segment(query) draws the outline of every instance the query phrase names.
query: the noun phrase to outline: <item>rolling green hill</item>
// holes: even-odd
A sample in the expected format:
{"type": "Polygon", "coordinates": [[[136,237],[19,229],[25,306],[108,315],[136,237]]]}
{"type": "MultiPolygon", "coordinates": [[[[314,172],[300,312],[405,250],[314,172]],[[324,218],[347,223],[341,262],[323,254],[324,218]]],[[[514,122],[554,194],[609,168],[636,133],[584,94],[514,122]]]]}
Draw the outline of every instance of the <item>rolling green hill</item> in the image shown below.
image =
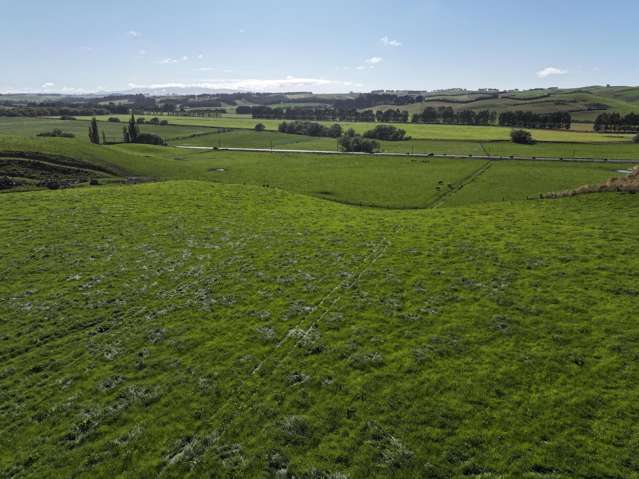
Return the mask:
{"type": "Polygon", "coordinates": [[[0,405],[0,474],[4,477],[276,477],[512,477],[631,477],[639,467],[636,443],[639,396],[639,330],[635,319],[639,258],[637,246],[639,203],[633,195],[605,194],[554,201],[520,202],[414,212],[384,211],[349,207],[269,188],[197,182],[167,183],[0,195],[0,293],[0,405]]]}
{"type": "MultiPolygon", "coordinates": [[[[457,110],[466,109],[477,111],[482,110],[493,110],[498,112],[522,110],[542,113],[562,111],[571,112],[575,121],[593,122],[597,115],[603,111],[614,111],[622,113],[639,112],[639,87],[610,87],[595,86],[586,88],[570,89],[541,89],[510,93],[500,93],[497,98],[490,98],[486,99],[486,95],[472,95],[464,97],[455,96],[439,96],[428,98],[423,102],[399,107],[400,109],[415,113],[421,112],[427,107],[452,107],[457,110]]],[[[383,105],[375,109],[398,108],[393,105],[383,105]]]]}

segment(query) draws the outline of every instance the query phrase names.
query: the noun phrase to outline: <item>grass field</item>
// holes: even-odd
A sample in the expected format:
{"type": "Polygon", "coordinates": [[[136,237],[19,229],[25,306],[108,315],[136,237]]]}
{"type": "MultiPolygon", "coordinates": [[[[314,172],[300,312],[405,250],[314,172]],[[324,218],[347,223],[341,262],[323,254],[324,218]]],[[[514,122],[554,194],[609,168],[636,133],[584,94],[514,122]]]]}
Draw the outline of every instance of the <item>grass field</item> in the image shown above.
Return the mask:
{"type": "MultiPolygon", "coordinates": [[[[441,206],[448,204],[474,204],[489,201],[518,200],[556,190],[572,189],[583,184],[598,183],[617,174],[618,165],[538,162],[508,162],[509,179],[497,190],[490,180],[502,170],[502,162],[497,162],[485,171],[490,162],[479,160],[365,156],[329,156],[289,153],[261,153],[187,150],[170,147],[157,147],[141,145],[122,145],[96,146],[79,140],[8,137],[0,135],[0,158],[15,158],[19,152],[28,158],[32,152],[74,159],[78,167],[99,169],[121,177],[134,176],[161,180],[180,179],[196,179],[232,184],[266,185],[308,195],[349,204],[389,208],[425,208],[436,203],[441,206]],[[473,195],[466,194],[469,180],[473,185],[473,195]],[[480,178],[483,188],[474,186],[480,178]],[[530,182],[531,175],[538,179],[530,182]]],[[[5,174],[0,165],[0,176],[5,174]]],[[[218,136],[232,135],[226,132],[218,136]]]]}
{"type": "MultiPolygon", "coordinates": [[[[508,141],[421,140],[409,140],[407,141],[381,141],[381,150],[385,152],[408,153],[428,153],[453,155],[498,156],[511,156],[569,158],[619,159],[639,160],[639,144],[627,142],[623,143],[599,142],[595,143],[573,142],[539,142],[533,145],[518,145],[508,141]]],[[[337,147],[335,139],[312,137],[271,132],[256,132],[248,130],[234,130],[221,134],[215,133],[182,140],[170,141],[172,145],[218,147],[296,149],[335,151],[337,147]]]]}
{"type": "MultiPolygon", "coordinates": [[[[415,139],[436,140],[462,140],[485,141],[510,140],[510,128],[487,126],[467,126],[451,125],[417,124],[398,124],[401,128],[405,129],[408,135],[415,139]]],[[[256,124],[261,122],[269,130],[275,131],[282,121],[276,120],[254,120],[248,116],[241,118],[236,115],[232,117],[210,118],[176,117],[176,116],[167,117],[171,124],[181,125],[253,129],[256,124]]],[[[577,131],[531,130],[538,141],[573,142],[630,142],[633,135],[621,134],[601,134],[590,132],[577,131]]],[[[352,128],[361,133],[375,127],[377,123],[356,122],[358,123],[341,123],[346,128],[352,128]]],[[[124,121],[128,119],[126,115],[119,116],[124,121]]],[[[333,122],[322,122],[329,125],[333,122]]],[[[108,117],[100,117],[102,121],[108,117]]]]}
{"type": "MultiPolygon", "coordinates": [[[[412,212],[384,211],[349,207],[269,188],[199,182],[171,182],[148,185],[88,188],[0,195],[0,319],[0,406],[0,475],[4,477],[280,477],[540,477],[557,478],[632,477],[638,468],[637,421],[639,399],[639,330],[635,319],[639,258],[637,245],[639,205],[635,196],[612,194],[412,212]]],[[[491,167],[510,181],[509,163],[491,167]]]]}
{"type": "MultiPolygon", "coordinates": [[[[29,137],[36,137],[39,133],[49,132],[56,128],[75,135],[77,139],[89,142],[88,134],[89,120],[61,120],[57,119],[0,117],[0,134],[29,137]]],[[[167,140],[189,137],[194,135],[212,132],[208,127],[170,125],[162,126],[145,124],[139,126],[142,132],[156,134],[167,140]]],[[[122,130],[126,123],[113,123],[105,121],[100,123],[100,131],[105,133],[109,141],[122,141],[122,130]]]]}
{"type": "MultiPolygon", "coordinates": [[[[538,157],[620,159],[639,160],[639,144],[627,141],[627,136],[613,135],[608,136],[589,133],[536,131],[535,136],[539,134],[561,135],[562,141],[540,141],[534,145],[517,145],[505,140],[476,139],[480,137],[502,138],[507,129],[490,127],[486,128],[434,125],[418,125],[414,128],[428,128],[428,136],[441,137],[437,139],[415,139],[399,142],[381,141],[381,151],[403,153],[429,153],[455,155],[481,155],[538,157]],[[593,137],[598,141],[592,142],[581,141],[593,137]]],[[[256,132],[250,129],[238,129],[219,133],[217,128],[192,125],[177,125],[161,126],[143,125],[141,131],[159,134],[172,145],[191,146],[302,149],[336,151],[337,145],[335,139],[286,134],[273,131],[256,132]]],[[[78,140],[88,143],[88,124],[86,120],[66,121],[51,119],[0,118],[0,134],[34,138],[39,133],[59,128],[76,134],[78,140]]],[[[177,118],[176,122],[235,124],[238,120],[246,126],[248,121],[223,118],[218,120],[177,118]]],[[[100,122],[101,127],[106,133],[108,138],[120,139],[122,124],[100,122]]]]}

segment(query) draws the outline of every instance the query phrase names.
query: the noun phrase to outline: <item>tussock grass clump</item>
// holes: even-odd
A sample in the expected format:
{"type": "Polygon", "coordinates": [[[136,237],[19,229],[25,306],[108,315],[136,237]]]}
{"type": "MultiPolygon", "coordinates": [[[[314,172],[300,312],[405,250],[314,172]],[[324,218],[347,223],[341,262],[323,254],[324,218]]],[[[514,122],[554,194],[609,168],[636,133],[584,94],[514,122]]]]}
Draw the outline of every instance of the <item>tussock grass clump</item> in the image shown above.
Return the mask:
{"type": "Polygon", "coordinates": [[[354,368],[360,370],[364,370],[381,367],[384,365],[384,358],[382,354],[378,352],[355,352],[350,358],[350,365],[354,368]]]}
{"type": "Polygon", "coordinates": [[[256,331],[260,340],[267,343],[274,342],[277,338],[277,334],[275,330],[271,327],[259,327],[256,331]]]}
{"type": "Polygon", "coordinates": [[[312,434],[311,427],[307,419],[302,416],[292,415],[284,418],[279,425],[279,430],[284,443],[300,445],[306,443],[310,438],[312,434]]]}
{"type": "Polygon", "coordinates": [[[365,427],[365,433],[367,437],[367,444],[375,450],[374,459],[376,463],[386,469],[395,470],[404,468],[410,466],[414,458],[414,453],[398,438],[394,436],[387,431],[379,424],[371,420],[365,427]]]}
{"type": "Polygon", "coordinates": [[[288,336],[296,341],[296,346],[304,351],[305,355],[319,354],[326,348],[321,338],[321,334],[319,330],[311,327],[309,330],[305,330],[298,328],[294,328],[288,332],[288,336]]]}

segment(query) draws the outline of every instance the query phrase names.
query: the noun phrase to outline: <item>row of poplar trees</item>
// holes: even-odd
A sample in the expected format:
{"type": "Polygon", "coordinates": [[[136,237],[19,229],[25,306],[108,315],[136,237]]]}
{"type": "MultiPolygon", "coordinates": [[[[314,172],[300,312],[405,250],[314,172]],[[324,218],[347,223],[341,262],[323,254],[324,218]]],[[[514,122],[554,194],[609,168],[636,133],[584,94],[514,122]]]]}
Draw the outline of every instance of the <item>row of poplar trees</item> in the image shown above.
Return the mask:
{"type": "MultiPolygon", "coordinates": [[[[136,122],[134,115],[132,114],[127,126],[123,126],[123,141],[126,143],[135,143],[140,135],[140,129],[136,122]]],[[[101,144],[101,136],[99,130],[98,123],[95,117],[91,121],[89,127],[89,138],[92,144],[101,144]]],[[[102,143],[106,143],[106,138],[104,132],[102,132],[102,143]]]]}

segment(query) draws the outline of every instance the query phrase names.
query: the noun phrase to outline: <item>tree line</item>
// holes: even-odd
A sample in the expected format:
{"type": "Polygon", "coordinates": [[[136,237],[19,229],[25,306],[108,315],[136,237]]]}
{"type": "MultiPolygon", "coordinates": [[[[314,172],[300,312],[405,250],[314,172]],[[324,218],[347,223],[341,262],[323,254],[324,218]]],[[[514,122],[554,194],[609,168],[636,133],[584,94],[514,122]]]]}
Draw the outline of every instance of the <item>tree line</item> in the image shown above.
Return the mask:
{"type": "MultiPolygon", "coordinates": [[[[150,133],[141,133],[139,125],[145,123],[143,122],[137,121],[133,113],[131,116],[126,126],[123,126],[122,135],[122,143],[135,143],[157,145],[164,145],[166,144],[162,138],[158,135],[150,133]]],[[[98,123],[95,117],[93,117],[89,124],[88,134],[90,142],[98,145],[102,143],[107,144],[106,136],[103,131],[101,135],[98,124],[98,123]]],[[[108,121],[115,122],[113,118],[108,121]]]]}
{"type": "Polygon", "coordinates": [[[408,122],[409,116],[408,112],[395,109],[379,110],[375,112],[371,110],[359,111],[355,109],[346,110],[344,109],[322,108],[273,108],[265,106],[254,106],[252,107],[238,107],[237,112],[250,112],[253,119],[303,120],[310,121],[329,121],[374,122],[393,122],[404,123],[408,122]]]}
{"type": "Polygon", "coordinates": [[[570,129],[572,120],[570,112],[537,113],[529,111],[515,111],[513,112],[504,112],[499,115],[499,125],[509,127],[520,127],[542,129],[570,129]]]}
{"type": "Polygon", "coordinates": [[[601,113],[596,119],[594,125],[594,131],[633,132],[639,131],[639,114],[634,113],[630,113],[622,116],[620,113],[601,113]]]}
{"type": "Polygon", "coordinates": [[[470,110],[455,111],[452,107],[428,107],[421,113],[412,114],[412,123],[439,123],[448,124],[471,125],[487,125],[495,123],[498,114],[494,111],[484,110],[477,112],[470,110]]]}
{"type": "MultiPolygon", "coordinates": [[[[323,137],[338,138],[344,135],[353,137],[358,136],[354,132],[345,134],[340,124],[334,124],[330,126],[326,126],[319,123],[304,121],[298,121],[286,122],[279,124],[278,129],[279,133],[295,134],[318,137],[323,137]]],[[[406,131],[391,125],[377,125],[376,127],[365,132],[362,136],[363,138],[389,141],[400,141],[409,139],[411,138],[406,136],[406,131]]],[[[265,128],[263,124],[256,124],[255,131],[264,131],[265,128]]],[[[348,132],[353,130],[349,128],[348,132]]]]}
{"type": "Polygon", "coordinates": [[[278,131],[282,133],[295,134],[319,137],[326,137],[337,138],[342,135],[342,127],[338,124],[334,124],[330,126],[327,126],[317,123],[305,121],[297,121],[287,122],[285,121],[278,125],[278,131]]]}
{"type": "Polygon", "coordinates": [[[354,98],[348,99],[336,99],[331,102],[334,108],[347,110],[356,109],[366,109],[375,107],[381,105],[392,105],[401,106],[424,101],[424,95],[400,95],[388,93],[367,93],[365,94],[361,94],[354,98]]]}

